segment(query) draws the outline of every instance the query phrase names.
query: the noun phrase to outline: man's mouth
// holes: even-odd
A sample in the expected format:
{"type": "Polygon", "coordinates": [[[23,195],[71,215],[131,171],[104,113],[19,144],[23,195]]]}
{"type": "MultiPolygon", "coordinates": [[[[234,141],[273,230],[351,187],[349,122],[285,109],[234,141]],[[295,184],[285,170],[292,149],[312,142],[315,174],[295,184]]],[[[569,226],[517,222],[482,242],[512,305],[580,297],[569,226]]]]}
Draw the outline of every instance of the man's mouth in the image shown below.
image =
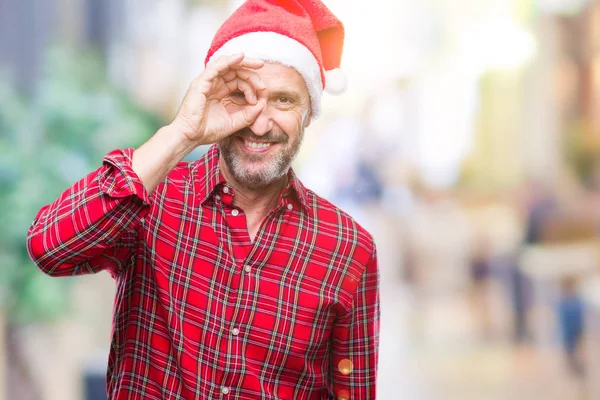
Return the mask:
{"type": "Polygon", "coordinates": [[[244,145],[249,148],[255,150],[265,150],[270,147],[273,143],[269,142],[257,142],[246,139],[244,139],[244,145]]]}
{"type": "Polygon", "coordinates": [[[242,146],[244,151],[251,154],[260,154],[269,152],[273,147],[279,143],[278,141],[273,141],[259,140],[259,141],[245,137],[239,136],[238,139],[239,142],[242,146]]]}

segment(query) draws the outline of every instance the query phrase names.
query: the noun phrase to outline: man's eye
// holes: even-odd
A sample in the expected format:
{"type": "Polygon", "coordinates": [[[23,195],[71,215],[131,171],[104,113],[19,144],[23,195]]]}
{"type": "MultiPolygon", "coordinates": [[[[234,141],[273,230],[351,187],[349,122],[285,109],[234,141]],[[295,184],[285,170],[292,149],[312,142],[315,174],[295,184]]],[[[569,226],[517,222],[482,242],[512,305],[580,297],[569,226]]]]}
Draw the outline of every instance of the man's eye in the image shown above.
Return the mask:
{"type": "Polygon", "coordinates": [[[236,92],[231,93],[229,97],[233,103],[238,104],[238,105],[246,102],[245,95],[244,93],[240,91],[236,91],[236,92]]]}
{"type": "Polygon", "coordinates": [[[279,97],[278,100],[279,103],[284,104],[289,104],[293,101],[288,97],[279,97]]]}

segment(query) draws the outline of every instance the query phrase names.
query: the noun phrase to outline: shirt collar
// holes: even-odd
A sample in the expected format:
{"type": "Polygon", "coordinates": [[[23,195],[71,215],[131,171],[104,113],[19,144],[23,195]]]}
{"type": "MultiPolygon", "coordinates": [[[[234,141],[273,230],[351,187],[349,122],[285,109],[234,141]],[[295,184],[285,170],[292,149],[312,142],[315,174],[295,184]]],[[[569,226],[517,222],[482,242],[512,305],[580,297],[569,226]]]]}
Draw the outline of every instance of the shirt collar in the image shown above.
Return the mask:
{"type": "MultiPolygon", "coordinates": [[[[219,164],[220,153],[217,144],[211,146],[206,154],[194,163],[192,177],[195,184],[196,192],[201,198],[201,203],[204,204],[213,194],[216,188],[226,183],[225,179],[220,171],[219,164]]],[[[307,190],[291,168],[288,173],[289,183],[282,193],[283,194],[291,192],[295,195],[304,209],[310,212],[311,208],[309,204],[307,190]]]]}
{"type": "Polygon", "coordinates": [[[289,180],[289,184],[286,190],[292,191],[296,196],[304,209],[310,212],[311,208],[308,201],[307,191],[291,167],[288,173],[289,180]]]}

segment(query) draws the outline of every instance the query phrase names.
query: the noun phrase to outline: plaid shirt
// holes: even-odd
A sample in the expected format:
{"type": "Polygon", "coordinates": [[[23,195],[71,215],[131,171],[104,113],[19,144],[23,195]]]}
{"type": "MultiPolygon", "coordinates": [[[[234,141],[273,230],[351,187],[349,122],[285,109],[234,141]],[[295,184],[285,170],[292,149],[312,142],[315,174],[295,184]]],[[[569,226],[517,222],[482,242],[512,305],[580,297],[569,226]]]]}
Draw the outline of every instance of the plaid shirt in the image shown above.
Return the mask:
{"type": "Polygon", "coordinates": [[[112,339],[107,372],[108,399],[375,399],[379,327],[379,279],[375,247],[371,236],[346,214],[305,188],[290,170],[290,184],[280,195],[277,207],[267,214],[253,242],[249,239],[244,211],[235,206],[233,189],[225,182],[218,168],[219,152],[215,145],[197,162],[179,164],[149,197],[131,166],[132,149],[113,151],[106,156],[102,167],[72,186],[53,203],[41,209],[28,233],[28,250],[41,271],[52,276],[67,276],[108,271],[117,282],[115,302],[112,339]]]}

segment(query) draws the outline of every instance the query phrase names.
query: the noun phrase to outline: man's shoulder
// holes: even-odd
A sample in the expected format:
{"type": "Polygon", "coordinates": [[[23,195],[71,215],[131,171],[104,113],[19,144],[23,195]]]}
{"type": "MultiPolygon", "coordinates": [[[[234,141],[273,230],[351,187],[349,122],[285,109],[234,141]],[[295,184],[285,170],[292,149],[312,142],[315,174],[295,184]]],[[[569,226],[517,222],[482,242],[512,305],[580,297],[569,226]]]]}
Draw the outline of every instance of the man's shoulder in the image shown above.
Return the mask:
{"type": "Polygon", "coordinates": [[[198,160],[194,161],[182,161],[177,164],[169,174],[168,177],[171,178],[181,177],[181,178],[190,176],[193,172],[197,171],[202,170],[202,166],[199,164],[198,160]]]}
{"type": "Polygon", "coordinates": [[[168,186],[170,188],[177,188],[181,190],[187,189],[191,189],[192,186],[196,186],[200,187],[208,183],[210,174],[213,173],[214,165],[213,167],[214,162],[208,153],[203,155],[199,159],[188,161],[180,161],[169,173],[162,183],[162,185],[168,186]]]}
{"type": "Polygon", "coordinates": [[[193,175],[197,172],[198,168],[195,161],[181,161],[171,170],[163,182],[163,184],[171,186],[173,185],[177,186],[189,184],[193,175]]]}
{"type": "Polygon", "coordinates": [[[310,203],[312,209],[316,227],[319,234],[337,238],[360,246],[371,252],[374,246],[374,240],[372,234],[360,224],[350,214],[334,204],[330,201],[309,189],[305,188],[309,205],[310,203]]]}

